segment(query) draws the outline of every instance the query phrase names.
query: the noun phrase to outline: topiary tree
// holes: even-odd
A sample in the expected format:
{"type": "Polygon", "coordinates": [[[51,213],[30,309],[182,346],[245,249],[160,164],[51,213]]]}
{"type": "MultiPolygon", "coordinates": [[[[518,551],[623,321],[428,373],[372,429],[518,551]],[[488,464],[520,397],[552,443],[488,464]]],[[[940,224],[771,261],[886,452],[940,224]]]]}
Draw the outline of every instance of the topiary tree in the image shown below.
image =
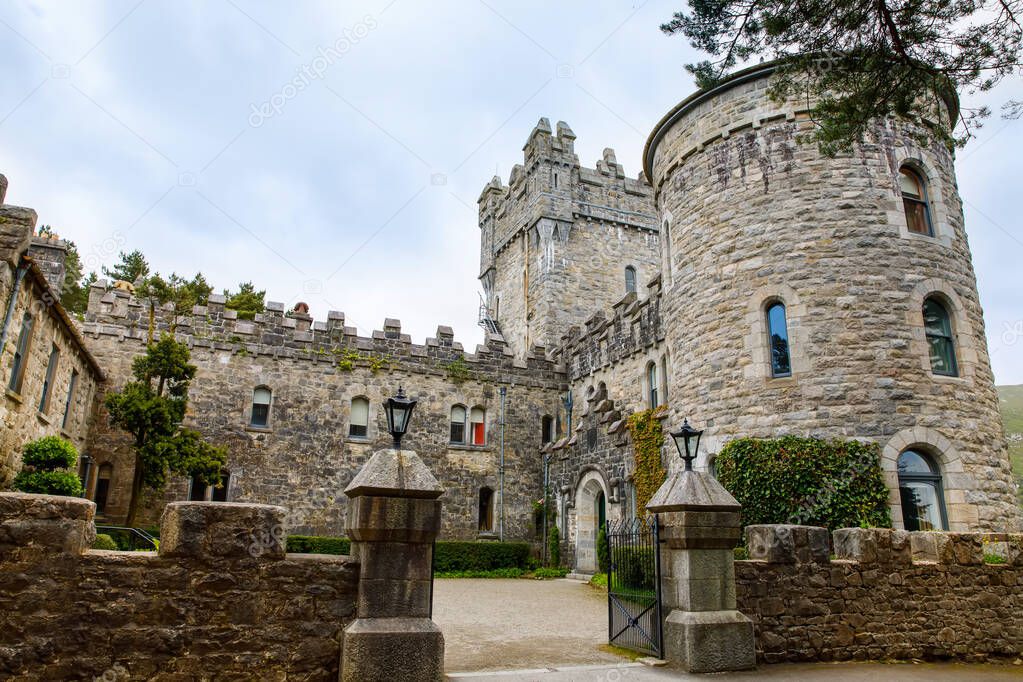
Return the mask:
{"type": "Polygon", "coordinates": [[[548,561],[550,566],[555,567],[559,567],[561,563],[559,531],[557,525],[552,525],[548,534],[548,561]]]}
{"type": "Polygon", "coordinates": [[[601,525],[597,536],[596,547],[598,570],[602,573],[608,573],[610,565],[610,554],[606,523],[601,525]]]}
{"type": "Polygon", "coordinates": [[[14,489],[22,492],[69,496],[81,496],[84,492],[80,479],[71,469],[75,468],[79,455],[71,443],[57,436],[47,436],[28,443],[24,448],[23,457],[24,468],[16,476],[13,483],[14,489]]]}

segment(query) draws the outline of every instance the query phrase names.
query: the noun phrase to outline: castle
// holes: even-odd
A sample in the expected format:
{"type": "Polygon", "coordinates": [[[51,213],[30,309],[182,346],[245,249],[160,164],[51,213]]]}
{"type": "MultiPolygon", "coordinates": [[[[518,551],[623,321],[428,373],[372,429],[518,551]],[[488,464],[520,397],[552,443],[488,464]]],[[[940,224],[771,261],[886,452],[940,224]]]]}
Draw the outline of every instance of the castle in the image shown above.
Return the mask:
{"type": "MultiPolygon", "coordinates": [[[[541,119],[526,141],[522,165],[485,185],[479,199],[485,342],[468,354],[446,326],[418,345],[390,318],[370,337],[359,337],[338,311],[321,321],[273,302],[252,321],[240,320],[219,295],[182,318],[157,310],[156,327],[186,341],[198,368],[186,421],[230,452],[222,489],[172,479],[162,498],[147,500],[146,519],[154,522],[167,500],[203,499],[273,503],[289,509],[292,533],[340,534],[345,526],[341,491],[372,452],[389,444],[381,403],[401,386],[420,401],[404,444],[418,452],[444,486],[443,537],[537,540],[536,504],[549,489],[569,562],[582,573],[596,569],[595,541],[600,522],[636,514],[635,471],[627,415],[663,405],[664,426],[675,428],[686,418],[705,431],[698,468],[713,470],[713,458],[730,438],[790,434],[863,439],[879,443],[896,528],[1013,531],[1021,525],[950,151],[937,142],[921,145],[926,129],[905,121],[879,121],[853,153],[829,158],[796,137],[811,126],[805,101],[773,102],[766,93],[773,66],[759,65],[686,99],[661,120],[648,140],[639,177],[628,177],[609,148],[591,170],[579,163],[570,126],[541,119]]],[[[0,415],[7,427],[0,443],[0,488],[18,467],[21,443],[47,433],[63,433],[84,452],[82,475],[103,519],[119,521],[126,513],[133,463],[129,438],[109,426],[101,396],[129,378],[131,359],[144,351],[150,312],[128,292],[101,282],[93,286],[84,323],[72,322],[53,296],[63,277],[59,245],[33,237],[35,214],[6,204],[0,207],[0,298],[6,305],[0,373],[8,387],[0,415]]],[[[666,447],[662,459],[672,469],[681,463],[666,447]]],[[[937,118],[955,119],[953,102],[937,118]]]]}

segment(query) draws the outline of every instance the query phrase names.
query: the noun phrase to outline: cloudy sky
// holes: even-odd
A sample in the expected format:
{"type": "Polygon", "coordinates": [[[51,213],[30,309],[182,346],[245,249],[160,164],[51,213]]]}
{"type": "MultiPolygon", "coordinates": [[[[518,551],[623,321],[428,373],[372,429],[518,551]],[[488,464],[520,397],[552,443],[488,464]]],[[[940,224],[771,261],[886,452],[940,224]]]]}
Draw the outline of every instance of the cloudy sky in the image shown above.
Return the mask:
{"type": "MultiPolygon", "coordinates": [[[[580,161],[591,167],[608,145],[631,176],[639,172],[641,147],[655,122],[694,88],[681,66],[697,57],[682,39],[665,37],[657,29],[679,2],[507,2],[499,0],[263,3],[240,0],[114,0],[107,2],[7,2],[0,6],[0,171],[9,177],[8,203],[33,207],[61,235],[76,241],[88,266],[115,261],[118,250],[142,249],[155,270],[190,275],[199,270],[219,289],[252,279],[271,301],[307,301],[318,320],[336,308],[365,335],[395,316],[418,343],[447,323],[470,351],[479,341],[477,196],[492,175],[507,176],[538,117],[567,121],[575,131],[580,161]]],[[[1014,206],[1023,169],[1023,124],[994,118],[959,156],[958,170],[997,382],[1023,383],[1023,303],[1018,282],[1023,240],[1014,206]]],[[[1023,84],[1018,79],[969,104],[1023,98],[1023,84]]]]}

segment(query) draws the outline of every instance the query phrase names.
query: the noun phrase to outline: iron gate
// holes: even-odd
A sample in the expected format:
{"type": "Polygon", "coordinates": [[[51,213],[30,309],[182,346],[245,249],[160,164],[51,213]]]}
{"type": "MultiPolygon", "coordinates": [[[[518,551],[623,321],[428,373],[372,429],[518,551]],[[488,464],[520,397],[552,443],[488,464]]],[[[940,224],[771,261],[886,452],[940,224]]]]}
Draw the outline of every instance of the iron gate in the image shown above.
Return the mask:
{"type": "Polygon", "coordinates": [[[663,658],[663,645],[660,574],[660,553],[657,515],[651,515],[646,518],[639,518],[608,522],[606,528],[609,555],[608,594],[609,642],[614,645],[653,655],[659,658],[663,658]]]}

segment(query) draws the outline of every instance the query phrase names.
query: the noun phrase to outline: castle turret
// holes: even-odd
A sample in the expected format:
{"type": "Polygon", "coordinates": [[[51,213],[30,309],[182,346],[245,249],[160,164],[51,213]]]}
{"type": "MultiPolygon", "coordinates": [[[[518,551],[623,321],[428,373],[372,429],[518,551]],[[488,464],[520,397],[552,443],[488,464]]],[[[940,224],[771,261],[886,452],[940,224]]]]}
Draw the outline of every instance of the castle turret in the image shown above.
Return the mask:
{"type": "Polygon", "coordinates": [[[484,189],[479,200],[481,239],[481,280],[486,296],[487,311],[516,355],[523,356],[533,344],[553,348],[570,326],[583,324],[594,312],[611,307],[631,290],[641,289],[659,270],[658,228],[650,189],[644,178],[628,178],[609,148],[593,169],[581,166],[574,147],[576,135],[565,122],[557,122],[554,133],[547,118],[541,118],[530,134],[523,148],[523,163],[513,166],[507,187],[496,177],[484,189]]]}
{"type": "MultiPolygon", "coordinates": [[[[663,324],[678,389],[672,397],[673,421],[704,424],[711,456],[726,440],[741,436],[773,437],[788,434],[865,439],[879,443],[896,527],[1003,530],[1019,528],[1019,516],[985,338],[984,325],[950,151],[922,126],[903,121],[878,121],[852,153],[829,158],[797,136],[813,129],[805,101],[775,102],[767,94],[774,67],[765,64],[738,74],[716,88],[689,97],[661,120],[646,145],[645,166],[655,191],[664,234],[663,324]]],[[[930,125],[955,119],[954,102],[948,102],[930,125]]]]}

